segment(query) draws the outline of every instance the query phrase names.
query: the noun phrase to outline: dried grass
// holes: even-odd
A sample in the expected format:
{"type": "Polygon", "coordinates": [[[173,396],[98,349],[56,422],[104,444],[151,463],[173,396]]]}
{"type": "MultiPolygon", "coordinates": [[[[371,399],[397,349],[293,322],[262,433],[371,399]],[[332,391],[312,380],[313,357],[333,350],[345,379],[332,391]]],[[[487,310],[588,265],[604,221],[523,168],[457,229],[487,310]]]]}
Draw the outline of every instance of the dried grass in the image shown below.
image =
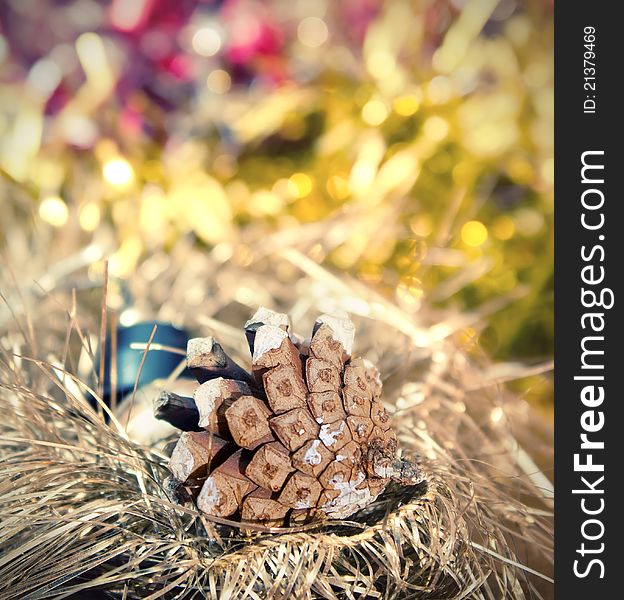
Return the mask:
{"type": "Polygon", "coordinates": [[[324,598],[341,599],[446,598],[513,599],[552,597],[552,489],[542,470],[551,467],[552,432],[521,399],[501,386],[501,381],[524,376],[530,371],[518,364],[495,369],[461,352],[453,333],[484,318],[488,307],[475,314],[443,313],[424,306],[417,312],[408,312],[355,281],[328,272],[308,256],[308,249],[324,237],[310,228],[304,236],[263,240],[264,254],[253,248],[240,256],[236,245],[225,262],[221,253],[201,252],[183,240],[168,254],[156,252],[142,263],[128,282],[138,310],[145,315],[183,324],[199,335],[211,330],[240,359],[246,342],[238,327],[259,303],[290,312],[302,332],[329,300],[351,311],[358,328],[356,352],[377,361],[384,375],[384,399],[392,411],[402,447],[422,463],[424,483],[409,489],[392,488],[373,505],[344,522],[250,533],[224,520],[211,519],[172,503],[162,483],[167,474],[166,458],[159,450],[134,443],[102,403],[94,410],[87,398],[97,387],[93,355],[98,343],[100,290],[89,290],[84,252],[51,267],[38,253],[18,281],[9,274],[10,257],[0,280],[6,304],[0,311],[0,598],[118,597],[123,598],[324,598]],[[28,276],[47,279],[44,287],[28,283],[28,276]]]}

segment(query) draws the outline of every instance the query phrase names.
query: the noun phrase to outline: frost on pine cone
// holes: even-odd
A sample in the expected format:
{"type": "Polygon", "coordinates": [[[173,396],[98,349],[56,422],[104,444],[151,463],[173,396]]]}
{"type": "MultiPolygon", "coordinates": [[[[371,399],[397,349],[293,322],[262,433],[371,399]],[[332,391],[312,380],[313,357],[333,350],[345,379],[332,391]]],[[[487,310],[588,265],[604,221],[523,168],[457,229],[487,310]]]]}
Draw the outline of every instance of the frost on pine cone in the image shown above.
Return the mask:
{"type": "Polygon", "coordinates": [[[233,361],[214,338],[196,338],[188,341],[187,364],[200,383],[191,399],[164,392],[155,403],[155,415],[184,430],[171,456],[169,465],[175,485],[182,485],[194,498],[199,509],[207,514],[275,525],[300,522],[313,518],[345,518],[374,501],[391,479],[407,485],[417,483],[417,469],[411,462],[397,459],[397,439],[380,399],[382,386],[379,372],[373,364],[362,358],[351,358],[355,329],[346,315],[323,315],[316,320],[311,339],[302,340],[289,332],[289,318],[261,307],[244,327],[252,356],[252,373],[247,372],[233,361]]]}

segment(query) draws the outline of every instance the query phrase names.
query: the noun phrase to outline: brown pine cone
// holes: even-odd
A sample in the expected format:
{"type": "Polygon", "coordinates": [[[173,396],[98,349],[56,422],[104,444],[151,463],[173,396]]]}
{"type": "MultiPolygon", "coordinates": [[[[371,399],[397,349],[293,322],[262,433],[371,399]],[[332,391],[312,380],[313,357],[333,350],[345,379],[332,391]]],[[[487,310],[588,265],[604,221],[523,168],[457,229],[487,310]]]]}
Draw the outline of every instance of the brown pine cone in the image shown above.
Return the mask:
{"type": "Polygon", "coordinates": [[[185,429],[172,453],[170,467],[173,478],[195,497],[198,508],[207,514],[278,525],[285,521],[302,522],[311,517],[345,518],[374,501],[391,479],[407,485],[417,483],[417,469],[411,462],[396,459],[397,439],[380,399],[382,386],[379,372],[373,364],[362,358],[351,359],[355,328],[346,314],[321,316],[317,319],[311,339],[302,341],[289,333],[289,320],[287,316],[261,307],[244,328],[252,355],[252,374],[248,373],[231,359],[214,338],[198,338],[188,341],[187,364],[200,383],[192,398],[183,398],[164,392],[155,404],[155,416],[185,429]]]}

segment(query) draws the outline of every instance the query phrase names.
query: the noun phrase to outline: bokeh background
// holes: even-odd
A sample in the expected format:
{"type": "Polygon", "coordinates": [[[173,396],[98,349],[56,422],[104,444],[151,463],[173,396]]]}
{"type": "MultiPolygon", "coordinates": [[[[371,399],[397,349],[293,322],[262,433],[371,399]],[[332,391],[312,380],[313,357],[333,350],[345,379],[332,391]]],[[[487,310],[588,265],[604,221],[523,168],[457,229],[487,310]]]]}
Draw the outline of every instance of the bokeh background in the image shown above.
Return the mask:
{"type": "MultiPolygon", "coordinates": [[[[124,284],[148,257],[169,253],[182,240],[242,266],[264,247],[289,239],[300,240],[305,256],[336,271],[355,276],[415,315],[426,301],[430,314],[467,316],[454,335],[463,350],[480,360],[541,365],[552,356],[553,87],[552,6],[548,0],[347,0],[203,1],[177,0],[5,0],[0,3],[0,162],[1,242],[4,254],[16,254],[17,229],[30,229],[54,261],[80,247],[91,249],[90,281],[101,284],[103,256],[109,256],[110,306],[129,324],[135,316],[124,284]]],[[[552,381],[539,367],[534,375],[508,384],[548,415],[552,410],[552,381]]],[[[240,302],[253,304],[253,290],[240,302]]]]}

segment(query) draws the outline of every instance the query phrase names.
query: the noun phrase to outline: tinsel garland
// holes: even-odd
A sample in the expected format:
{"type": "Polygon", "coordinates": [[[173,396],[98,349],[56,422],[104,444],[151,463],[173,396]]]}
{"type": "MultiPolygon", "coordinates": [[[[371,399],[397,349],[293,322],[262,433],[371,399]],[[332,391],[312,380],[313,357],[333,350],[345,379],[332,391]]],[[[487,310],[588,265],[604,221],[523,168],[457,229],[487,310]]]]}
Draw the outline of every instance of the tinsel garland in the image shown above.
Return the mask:
{"type": "MultiPolygon", "coordinates": [[[[426,302],[417,314],[408,313],[360,283],[325,270],[293,244],[267,240],[272,251],[262,258],[224,261],[216,252],[204,252],[182,242],[169,254],[155,254],[140,265],[129,284],[136,300],[135,309],[151,316],[170,319],[202,334],[212,329],[243,363],[245,340],[235,325],[251,314],[257,301],[291,313],[301,323],[311,323],[318,311],[329,304],[351,311],[359,330],[357,353],[374,357],[384,377],[384,400],[391,411],[401,446],[419,461],[425,474],[424,482],[415,488],[389,490],[372,505],[345,521],[286,529],[241,531],[239,524],[206,516],[173,503],[161,483],[167,474],[163,445],[143,446],[131,440],[121,417],[107,411],[102,401],[94,408],[88,398],[99,394],[93,376],[101,315],[102,290],[80,290],[83,270],[69,271],[90,259],[87,251],[47,268],[48,291],[15,276],[15,265],[6,262],[0,286],[6,296],[0,323],[0,518],[0,598],[59,598],[80,592],[124,598],[536,598],[552,594],[552,496],[548,480],[539,470],[551,467],[551,431],[521,398],[501,387],[503,381],[527,375],[530,370],[514,364],[498,370],[464,355],[453,333],[465,323],[466,315],[431,310],[426,302]],[[199,282],[202,292],[190,294],[191,282],[199,282]]],[[[138,390],[136,404],[151,401],[150,390],[138,390]]],[[[41,254],[33,256],[31,268],[43,268],[46,262],[41,254]]]]}

